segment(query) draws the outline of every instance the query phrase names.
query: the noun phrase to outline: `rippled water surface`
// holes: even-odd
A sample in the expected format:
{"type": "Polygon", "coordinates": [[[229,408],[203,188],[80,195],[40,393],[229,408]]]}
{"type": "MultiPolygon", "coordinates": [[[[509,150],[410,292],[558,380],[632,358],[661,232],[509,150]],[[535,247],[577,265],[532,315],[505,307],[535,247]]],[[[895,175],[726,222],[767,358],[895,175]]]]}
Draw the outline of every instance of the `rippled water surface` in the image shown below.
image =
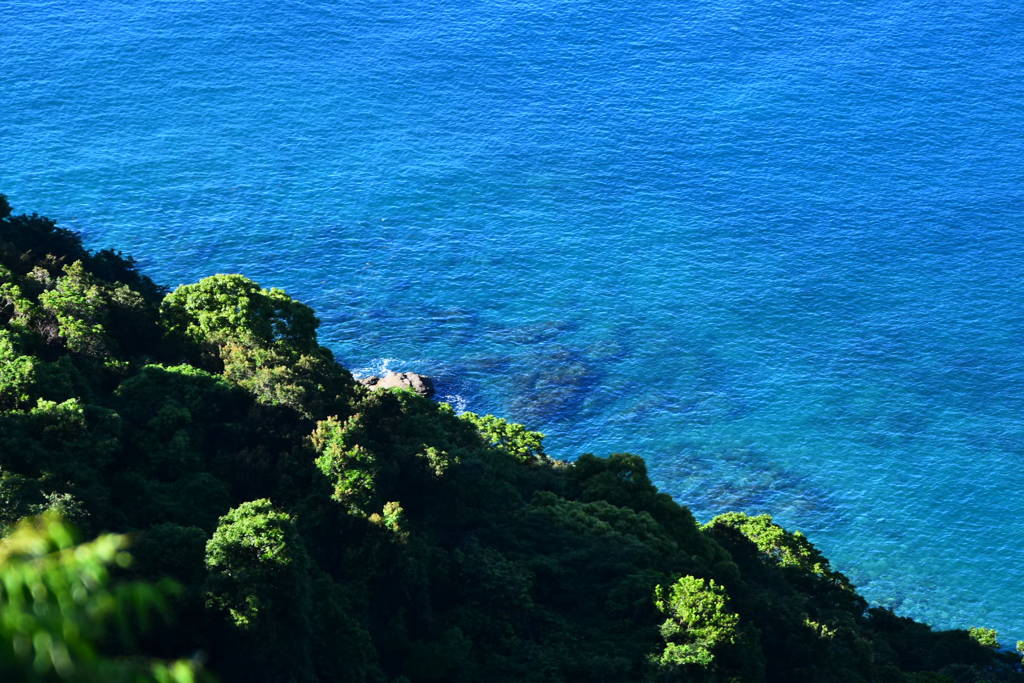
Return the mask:
{"type": "Polygon", "coordinates": [[[174,286],[214,272],[242,272],[312,303],[322,316],[322,337],[353,370],[412,369],[438,375],[448,401],[511,417],[548,433],[549,452],[563,457],[628,450],[647,456],[654,480],[705,519],[724,510],[772,511],[783,524],[804,530],[874,600],[941,627],[995,626],[1009,642],[1024,635],[1019,596],[1024,572],[1024,346],[1024,49],[1024,9],[1009,1],[736,2],[731,0],[306,2],[146,0],[98,2],[9,0],[0,4],[0,186],[17,210],[42,212],[84,232],[91,247],[115,246],[135,255],[154,278],[174,286]]]}

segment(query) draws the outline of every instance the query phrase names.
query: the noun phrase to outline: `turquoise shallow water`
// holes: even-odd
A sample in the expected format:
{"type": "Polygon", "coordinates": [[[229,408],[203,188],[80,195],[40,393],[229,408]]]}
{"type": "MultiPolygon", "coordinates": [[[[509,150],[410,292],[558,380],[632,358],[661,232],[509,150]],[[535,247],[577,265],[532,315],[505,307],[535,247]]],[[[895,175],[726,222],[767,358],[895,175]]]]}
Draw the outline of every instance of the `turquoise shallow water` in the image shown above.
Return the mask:
{"type": "Polygon", "coordinates": [[[1023,637],[1024,519],[1024,308],[1024,78],[1024,10],[1009,2],[924,0],[841,2],[421,2],[227,2],[221,1],[45,2],[12,0],[0,4],[0,187],[18,210],[43,212],[84,233],[92,247],[116,246],[136,256],[156,280],[175,285],[215,272],[242,272],[314,304],[323,319],[322,338],[354,370],[413,369],[440,376],[444,395],[460,407],[503,414],[546,432],[553,455],[629,450],[647,456],[654,480],[705,519],[722,510],[772,511],[783,524],[804,530],[872,600],[942,627],[995,626],[1007,642],[1023,637]]]}

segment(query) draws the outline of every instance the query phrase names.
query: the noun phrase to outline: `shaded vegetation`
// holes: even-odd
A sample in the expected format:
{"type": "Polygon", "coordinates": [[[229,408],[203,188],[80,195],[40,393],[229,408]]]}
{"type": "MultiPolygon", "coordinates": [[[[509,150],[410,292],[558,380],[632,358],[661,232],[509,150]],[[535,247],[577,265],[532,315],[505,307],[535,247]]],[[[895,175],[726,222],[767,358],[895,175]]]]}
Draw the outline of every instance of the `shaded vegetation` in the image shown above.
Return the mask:
{"type": "Polygon", "coordinates": [[[689,511],[650,484],[643,459],[626,453],[561,462],[545,453],[541,434],[492,416],[465,414],[402,390],[370,391],[357,384],[316,339],[317,319],[309,307],[238,275],[215,275],[169,293],[139,273],[133,261],[109,250],[90,254],[75,235],[38,216],[14,216],[0,198],[0,523],[8,534],[0,546],[0,669],[10,680],[190,680],[209,674],[223,681],[780,681],[1019,681],[1016,657],[999,650],[994,631],[939,631],[868,605],[805,537],[761,518],[731,512],[698,526],[689,511]],[[75,546],[67,522],[98,540],[75,546]],[[173,611],[173,623],[147,617],[173,611]]]}

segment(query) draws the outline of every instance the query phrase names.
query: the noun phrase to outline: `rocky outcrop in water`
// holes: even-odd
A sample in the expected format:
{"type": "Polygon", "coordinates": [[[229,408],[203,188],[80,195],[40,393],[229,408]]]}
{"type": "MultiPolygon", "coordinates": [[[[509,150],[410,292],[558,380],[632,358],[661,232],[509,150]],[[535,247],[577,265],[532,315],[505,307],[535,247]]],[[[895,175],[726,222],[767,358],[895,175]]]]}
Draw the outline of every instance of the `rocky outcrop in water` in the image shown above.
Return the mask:
{"type": "Polygon", "coordinates": [[[399,388],[411,390],[420,395],[428,398],[433,396],[435,390],[432,379],[427,376],[411,372],[389,372],[383,376],[372,376],[358,380],[361,384],[371,389],[380,389],[399,388]]]}

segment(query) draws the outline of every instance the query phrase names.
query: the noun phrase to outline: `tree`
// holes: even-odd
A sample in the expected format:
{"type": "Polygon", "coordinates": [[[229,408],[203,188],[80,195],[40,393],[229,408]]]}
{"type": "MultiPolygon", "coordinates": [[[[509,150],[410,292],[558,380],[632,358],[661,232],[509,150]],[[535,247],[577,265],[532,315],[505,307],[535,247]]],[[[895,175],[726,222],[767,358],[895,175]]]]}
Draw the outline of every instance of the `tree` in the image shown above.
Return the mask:
{"type": "Polygon", "coordinates": [[[660,585],[655,588],[655,608],[667,617],[659,629],[666,645],[655,659],[661,667],[695,666],[708,670],[714,666],[717,654],[723,646],[736,643],[739,637],[738,629],[739,616],[727,609],[727,598],[724,588],[713,581],[689,576],[682,576],[668,587],[660,585]]]}
{"type": "Polygon", "coordinates": [[[64,267],[62,276],[58,277],[53,287],[38,295],[41,309],[55,317],[58,327],[58,333],[64,340],[68,349],[74,352],[101,357],[116,355],[120,351],[109,332],[112,319],[139,317],[146,306],[141,295],[125,285],[114,285],[104,282],[87,271],[82,261],[78,260],[64,267]]]}
{"type": "Polygon", "coordinates": [[[320,418],[338,410],[351,393],[354,382],[348,372],[336,364],[330,351],[318,344],[316,334],[319,321],[308,306],[296,301],[279,289],[265,289],[242,275],[214,275],[191,285],[183,285],[167,296],[162,305],[162,321],[172,335],[179,335],[202,351],[208,368],[222,372],[226,378],[246,389],[260,402],[266,405],[289,407],[310,418],[320,418]]]}
{"type": "Polygon", "coordinates": [[[357,414],[342,422],[336,417],[331,417],[318,423],[310,439],[318,455],[315,461],[317,467],[329,481],[333,488],[332,498],[345,505],[347,510],[360,514],[366,514],[374,506],[379,467],[376,459],[368,449],[358,442],[365,431],[361,415],[357,414]]]}
{"type": "Polygon", "coordinates": [[[0,466],[6,474],[17,474],[37,480],[41,491],[74,493],[91,513],[97,513],[106,502],[106,483],[103,476],[104,467],[111,462],[119,446],[120,419],[112,410],[81,403],[79,399],[69,399],[60,403],[40,398],[32,409],[0,412],[0,466]]]}
{"type": "Polygon", "coordinates": [[[319,322],[309,307],[292,299],[281,289],[264,289],[250,279],[238,274],[221,274],[205,278],[194,284],[180,286],[165,298],[162,306],[165,324],[173,331],[179,332],[197,344],[221,347],[234,343],[252,347],[270,347],[298,353],[312,351],[317,347],[315,335],[319,322]]]}
{"type": "Polygon", "coordinates": [[[823,580],[828,583],[849,591],[854,590],[846,576],[832,569],[829,560],[799,531],[791,532],[774,523],[770,515],[751,516],[738,512],[729,512],[715,517],[704,526],[713,533],[730,529],[738,532],[754,543],[764,558],[773,564],[782,568],[791,568],[823,580]]]}
{"type": "Polygon", "coordinates": [[[241,681],[245,679],[243,671],[257,671],[261,680],[303,681],[312,679],[310,655],[311,564],[291,515],[275,508],[268,499],[260,499],[238,505],[222,517],[215,532],[207,544],[205,561],[209,574],[206,593],[208,605],[224,614],[234,637],[230,638],[230,651],[223,653],[241,681]]]}
{"type": "Polygon", "coordinates": [[[519,461],[527,462],[536,459],[547,459],[543,447],[544,433],[528,430],[521,424],[509,422],[503,419],[490,415],[481,416],[475,413],[466,411],[458,417],[474,425],[481,436],[486,442],[507,453],[519,461]]]}
{"type": "Polygon", "coordinates": [[[979,644],[986,647],[998,650],[1001,646],[998,640],[998,632],[994,629],[982,627],[973,627],[968,630],[969,636],[979,644]]]}
{"type": "Polygon", "coordinates": [[[19,353],[15,345],[16,337],[12,331],[0,329],[0,409],[20,407],[28,403],[37,380],[37,367],[40,361],[36,357],[19,353]]]}

